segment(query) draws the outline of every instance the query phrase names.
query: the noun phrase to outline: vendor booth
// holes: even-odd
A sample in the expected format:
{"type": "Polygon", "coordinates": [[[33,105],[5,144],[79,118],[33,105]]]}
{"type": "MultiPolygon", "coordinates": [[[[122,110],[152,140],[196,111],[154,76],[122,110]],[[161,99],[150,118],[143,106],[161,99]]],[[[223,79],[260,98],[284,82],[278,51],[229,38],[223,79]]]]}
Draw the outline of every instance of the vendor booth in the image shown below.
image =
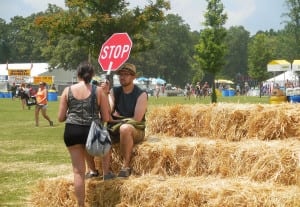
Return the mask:
{"type": "Polygon", "coordinates": [[[289,61],[283,60],[272,60],[272,61],[268,63],[267,68],[268,72],[281,72],[291,70],[291,63],[287,62],[289,61]]]}
{"type": "Polygon", "coordinates": [[[216,95],[218,96],[222,96],[226,97],[229,96],[235,96],[235,92],[236,93],[235,89],[230,86],[233,84],[234,84],[234,82],[230,80],[222,79],[217,79],[215,80],[216,88],[216,95]]]}
{"type": "Polygon", "coordinates": [[[286,79],[286,74],[292,75],[291,67],[291,63],[285,60],[272,60],[272,61],[268,63],[267,68],[268,72],[273,72],[274,76],[272,79],[268,79],[271,80],[273,80],[271,84],[271,94],[272,94],[269,101],[272,104],[283,103],[287,101],[288,99],[286,95],[286,90],[285,86],[287,78],[286,79]],[[275,75],[277,74],[278,75],[278,73],[282,73],[280,77],[280,83],[278,80],[279,76],[277,76],[275,75]],[[276,78],[276,77],[277,77],[277,81],[276,78]]]}

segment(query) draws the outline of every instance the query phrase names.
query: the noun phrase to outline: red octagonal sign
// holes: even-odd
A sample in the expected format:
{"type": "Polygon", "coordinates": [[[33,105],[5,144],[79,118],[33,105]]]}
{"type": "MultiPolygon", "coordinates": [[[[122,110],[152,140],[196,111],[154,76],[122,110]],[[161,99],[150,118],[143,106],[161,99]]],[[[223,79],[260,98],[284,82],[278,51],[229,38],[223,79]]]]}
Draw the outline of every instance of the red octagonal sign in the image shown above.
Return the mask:
{"type": "Polygon", "coordinates": [[[108,72],[117,70],[129,57],[132,45],[132,41],[127,33],[115,33],[103,44],[99,55],[98,61],[104,71],[108,71],[108,72]]]}

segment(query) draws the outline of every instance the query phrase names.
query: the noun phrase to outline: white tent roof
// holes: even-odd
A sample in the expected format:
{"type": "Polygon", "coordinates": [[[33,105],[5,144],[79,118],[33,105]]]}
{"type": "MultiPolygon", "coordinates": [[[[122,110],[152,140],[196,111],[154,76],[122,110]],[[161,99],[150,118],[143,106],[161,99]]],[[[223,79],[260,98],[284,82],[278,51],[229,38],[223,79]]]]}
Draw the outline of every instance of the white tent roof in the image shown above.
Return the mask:
{"type": "Polygon", "coordinates": [[[7,69],[14,70],[30,69],[32,65],[31,73],[31,77],[38,76],[38,75],[47,71],[48,71],[48,63],[15,63],[13,64],[0,64],[0,75],[8,75],[8,73],[7,69]]]}
{"type": "Polygon", "coordinates": [[[291,70],[291,65],[288,61],[284,60],[272,60],[272,61],[268,63],[267,68],[267,69],[269,72],[280,71],[286,71],[291,70]]]}
{"type": "Polygon", "coordinates": [[[274,83],[272,82],[279,83],[280,85],[284,85],[284,83],[288,80],[292,82],[298,81],[298,75],[296,75],[293,71],[289,70],[289,71],[284,72],[265,81],[265,82],[270,83],[274,83]]]}
{"type": "Polygon", "coordinates": [[[294,60],[292,64],[292,70],[295,71],[300,71],[300,60],[294,60]]]}

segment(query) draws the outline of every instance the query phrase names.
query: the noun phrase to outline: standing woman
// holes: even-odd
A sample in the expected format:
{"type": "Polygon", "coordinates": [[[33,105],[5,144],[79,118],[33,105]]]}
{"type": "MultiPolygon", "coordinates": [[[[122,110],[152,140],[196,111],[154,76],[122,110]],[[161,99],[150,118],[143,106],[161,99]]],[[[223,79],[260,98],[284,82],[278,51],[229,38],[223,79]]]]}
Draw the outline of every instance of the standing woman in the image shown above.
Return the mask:
{"type": "Polygon", "coordinates": [[[94,106],[91,106],[91,99],[92,85],[90,83],[95,73],[93,66],[88,63],[82,63],[78,66],[77,73],[78,83],[64,89],[60,99],[58,118],[59,122],[65,122],[64,141],[69,151],[73,168],[75,193],[79,207],[83,207],[85,200],[85,178],[98,176],[98,172],[95,167],[94,158],[87,153],[85,146],[93,116],[100,122],[99,113],[101,114],[101,120],[105,122],[109,121],[110,111],[107,94],[100,87],[96,87],[96,102],[94,106]],[[85,160],[90,171],[85,176],[86,170],[85,160]],[[92,114],[92,107],[94,107],[94,114],[92,114]]]}
{"type": "Polygon", "coordinates": [[[37,90],[36,97],[36,103],[35,114],[35,118],[36,126],[39,126],[39,113],[41,109],[42,113],[42,114],[45,119],[49,121],[50,126],[53,126],[53,122],[49,117],[46,112],[47,110],[47,106],[48,102],[47,98],[48,92],[46,87],[46,83],[44,82],[40,82],[38,92],[37,90]]]}
{"type": "Polygon", "coordinates": [[[19,89],[19,92],[18,90],[20,97],[23,111],[25,109],[27,98],[28,100],[28,94],[25,92],[27,92],[26,85],[25,83],[22,83],[19,89]]]}

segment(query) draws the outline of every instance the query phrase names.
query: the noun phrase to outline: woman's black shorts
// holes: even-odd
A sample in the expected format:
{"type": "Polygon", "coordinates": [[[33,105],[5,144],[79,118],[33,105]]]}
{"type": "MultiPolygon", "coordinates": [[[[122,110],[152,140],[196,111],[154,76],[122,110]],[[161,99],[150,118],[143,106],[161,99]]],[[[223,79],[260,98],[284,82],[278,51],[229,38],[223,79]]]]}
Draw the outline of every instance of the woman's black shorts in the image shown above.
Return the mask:
{"type": "Polygon", "coordinates": [[[65,144],[67,147],[78,144],[82,144],[85,145],[86,143],[90,127],[91,126],[80,125],[70,124],[66,124],[65,127],[64,136],[64,140],[65,144]]]}

